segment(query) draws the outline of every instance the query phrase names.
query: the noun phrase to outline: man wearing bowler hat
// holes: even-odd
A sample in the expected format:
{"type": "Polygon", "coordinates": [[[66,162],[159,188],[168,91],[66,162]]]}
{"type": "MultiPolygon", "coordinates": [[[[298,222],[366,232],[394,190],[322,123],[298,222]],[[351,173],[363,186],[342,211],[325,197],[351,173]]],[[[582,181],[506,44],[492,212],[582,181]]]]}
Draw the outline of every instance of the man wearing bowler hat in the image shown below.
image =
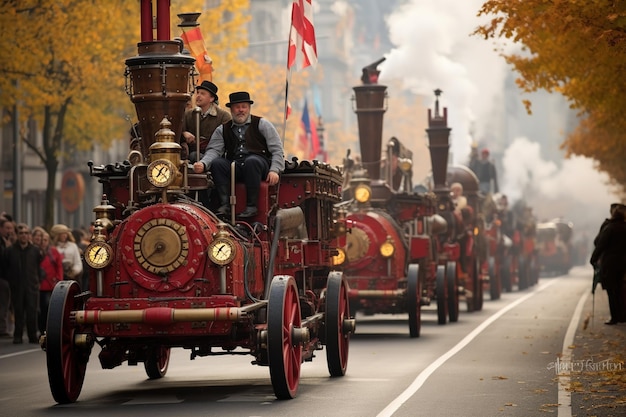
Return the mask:
{"type": "Polygon", "coordinates": [[[213,82],[206,80],[196,87],[196,105],[201,109],[200,118],[200,151],[201,155],[198,158],[196,148],[196,121],[193,109],[186,111],[183,121],[182,137],[183,143],[186,143],[189,149],[189,158],[190,162],[195,162],[202,156],[215,129],[223,123],[231,120],[231,116],[229,112],[219,107],[218,88],[213,82]]]}
{"type": "Polygon", "coordinates": [[[254,217],[257,213],[257,203],[261,181],[265,181],[272,185],[276,185],[279,180],[279,175],[284,169],[284,153],[282,141],[274,125],[268,120],[259,116],[251,115],[251,107],[253,103],[248,92],[234,92],[229,96],[230,102],[225,105],[230,108],[232,120],[224,123],[218,127],[213,134],[203,158],[193,166],[196,173],[201,173],[210,169],[218,192],[220,205],[215,214],[226,215],[229,210],[230,168],[231,162],[235,161],[235,169],[236,181],[242,181],[246,184],[247,202],[245,210],[237,216],[241,218],[247,218],[254,217]]]}

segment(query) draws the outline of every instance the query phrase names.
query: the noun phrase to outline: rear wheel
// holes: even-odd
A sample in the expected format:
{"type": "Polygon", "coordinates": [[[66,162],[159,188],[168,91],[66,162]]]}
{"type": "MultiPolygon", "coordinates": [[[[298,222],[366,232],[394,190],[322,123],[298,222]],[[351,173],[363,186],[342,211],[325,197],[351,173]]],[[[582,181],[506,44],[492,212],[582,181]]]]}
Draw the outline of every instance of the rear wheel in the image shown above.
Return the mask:
{"type": "Polygon", "coordinates": [[[483,307],[484,296],[483,281],[479,264],[479,261],[476,259],[472,259],[472,271],[473,275],[472,279],[474,283],[474,291],[473,295],[474,303],[474,311],[481,311],[483,307]]]}
{"type": "Polygon", "coordinates": [[[457,266],[456,262],[450,262],[447,262],[446,269],[446,281],[448,296],[448,313],[450,322],[457,322],[459,315],[459,300],[458,289],[457,270],[457,266]]]}
{"type": "Polygon", "coordinates": [[[302,346],[297,339],[301,324],[301,316],[298,293],[294,279],[289,276],[275,276],[271,282],[268,302],[267,345],[270,373],[272,384],[277,399],[290,399],[296,396],[299,383],[302,358],[302,346]]]}
{"type": "Polygon", "coordinates": [[[438,324],[442,325],[446,324],[448,315],[448,308],[447,297],[448,299],[446,280],[446,269],[444,265],[438,265],[436,272],[436,288],[437,308],[438,324]]]}
{"type": "MultiPolygon", "coordinates": [[[[512,292],[512,272],[511,274],[512,264],[511,257],[509,256],[504,257],[502,265],[500,267],[500,273],[502,285],[502,289],[507,292],[512,292]]],[[[518,274],[519,277],[519,271],[518,274]]]]}
{"type": "Polygon", "coordinates": [[[408,269],[407,284],[407,291],[406,295],[407,299],[407,307],[409,318],[409,323],[410,337],[414,338],[420,336],[421,322],[421,287],[419,277],[419,264],[410,264],[408,269]]]}
{"type": "Polygon", "coordinates": [[[346,374],[349,348],[349,341],[353,328],[350,313],[346,283],[341,272],[331,272],[328,278],[326,292],[326,313],[325,318],[327,365],[331,376],[342,376],[346,374]]]}
{"type": "Polygon", "coordinates": [[[76,346],[74,337],[78,330],[72,323],[70,312],[83,309],[83,301],[76,296],[81,292],[78,283],[74,281],[61,281],[55,287],[52,293],[49,306],[47,323],[45,344],[49,384],[53,398],[59,403],[63,404],[75,402],[82,389],[87,365],[93,344],[88,342],[82,346],[76,346]]]}
{"type": "Polygon", "coordinates": [[[500,298],[501,292],[501,287],[500,278],[497,270],[495,258],[493,257],[489,257],[488,262],[489,279],[490,287],[490,296],[491,300],[496,300],[500,298]]]}

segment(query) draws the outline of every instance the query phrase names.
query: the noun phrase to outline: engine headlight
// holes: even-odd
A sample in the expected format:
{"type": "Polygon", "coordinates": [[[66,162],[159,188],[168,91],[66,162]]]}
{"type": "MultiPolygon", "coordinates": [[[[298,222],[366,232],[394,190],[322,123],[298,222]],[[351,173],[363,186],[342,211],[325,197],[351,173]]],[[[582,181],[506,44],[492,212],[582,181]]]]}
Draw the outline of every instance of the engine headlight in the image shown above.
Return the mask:
{"type": "Polygon", "coordinates": [[[400,158],[398,161],[398,165],[401,171],[405,172],[406,173],[410,171],[412,167],[412,160],[407,158],[400,158]]]}
{"type": "Polygon", "coordinates": [[[361,184],[356,187],[354,191],[354,196],[357,201],[361,203],[365,203],[369,201],[371,197],[371,189],[368,185],[361,184]]]}
{"type": "Polygon", "coordinates": [[[337,248],[337,254],[332,257],[332,264],[335,266],[340,265],[344,263],[346,259],[346,255],[345,251],[341,248],[337,248]]]}
{"type": "Polygon", "coordinates": [[[229,263],[234,259],[236,252],[236,248],[234,242],[229,238],[217,238],[210,243],[208,250],[208,255],[210,260],[216,264],[221,266],[225,265],[229,263]]]}
{"type": "Polygon", "coordinates": [[[90,244],[85,250],[85,260],[87,264],[91,267],[95,269],[103,269],[111,263],[112,259],[112,250],[111,246],[104,242],[97,241],[90,244]]]}
{"type": "Polygon", "coordinates": [[[147,170],[147,176],[150,183],[156,187],[166,187],[172,184],[174,179],[176,170],[173,163],[171,161],[164,159],[157,159],[149,164],[147,170]]]}
{"type": "Polygon", "coordinates": [[[388,240],[381,245],[379,249],[380,255],[386,258],[387,258],[391,257],[394,253],[395,252],[395,248],[392,241],[388,240]]]}

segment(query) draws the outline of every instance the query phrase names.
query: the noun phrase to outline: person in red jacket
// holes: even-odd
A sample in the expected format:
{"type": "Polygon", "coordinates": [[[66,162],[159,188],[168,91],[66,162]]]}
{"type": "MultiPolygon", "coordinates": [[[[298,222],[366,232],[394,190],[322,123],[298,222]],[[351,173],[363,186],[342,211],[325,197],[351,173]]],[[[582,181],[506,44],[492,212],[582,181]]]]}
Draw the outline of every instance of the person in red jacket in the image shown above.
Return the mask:
{"type": "Polygon", "coordinates": [[[43,276],[40,285],[40,292],[38,326],[41,334],[44,334],[46,328],[48,308],[52,292],[56,283],[63,280],[63,257],[56,247],[50,244],[50,237],[48,233],[44,231],[41,241],[41,249],[43,254],[43,258],[41,264],[41,269],[43,276]]]}

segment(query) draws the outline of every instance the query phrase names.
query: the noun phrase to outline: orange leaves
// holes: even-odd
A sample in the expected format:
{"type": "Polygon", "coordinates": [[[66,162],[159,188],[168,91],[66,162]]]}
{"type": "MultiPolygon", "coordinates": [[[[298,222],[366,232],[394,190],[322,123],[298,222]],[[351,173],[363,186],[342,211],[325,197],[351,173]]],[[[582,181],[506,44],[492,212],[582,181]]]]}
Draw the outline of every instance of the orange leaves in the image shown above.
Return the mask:
{"type": "Polygon", "coordinates": [[[495,16],[489,23],[477,29],[474,34],[487,38],[495,37],[516,39],[524,46],[525,51],[505,55],[507,62],[511,63],[520,76],[518,84],[524,91],[534,91],[540,89],[559,92],[569,99],[573,108],[579,109],[587,120],[566,140],[564,147],[568,153],[591,157],[599,161],[599,167],[621,184],[626,185],[625,171],[621,166],[626,155],[626,119],[622,116],[626,105],[622,73],[626,65],[626,36],[622,29],[626,21],[626,8],[618,2],[557,0],[553,1],[537,0],[501,0],[486,2],[478,14],[495,16]]]}

